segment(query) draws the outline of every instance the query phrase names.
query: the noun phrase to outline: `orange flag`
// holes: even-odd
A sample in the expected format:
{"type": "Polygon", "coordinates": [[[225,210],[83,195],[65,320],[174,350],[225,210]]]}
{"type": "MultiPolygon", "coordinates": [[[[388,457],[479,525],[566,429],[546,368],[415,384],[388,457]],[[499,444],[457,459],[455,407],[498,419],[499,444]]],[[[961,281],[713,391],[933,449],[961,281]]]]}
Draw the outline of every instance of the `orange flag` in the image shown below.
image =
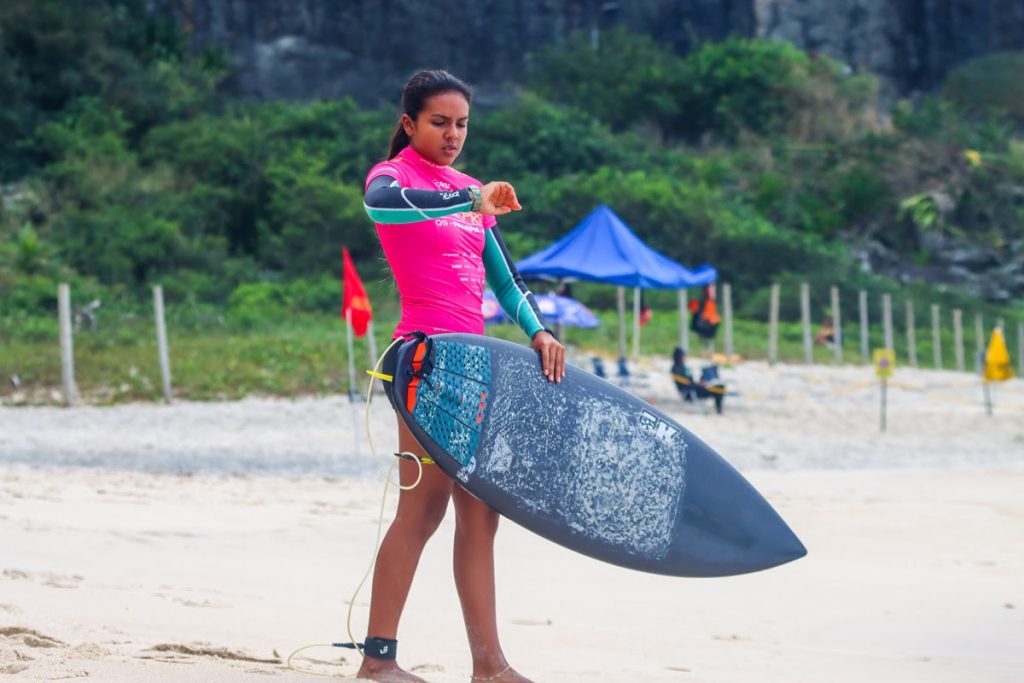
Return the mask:
{"type": "Polygon", "coordinates": [[[349,254],[347,247],[342,247],[343,261],[343,273],[344,279],[342,317],[350,320],[356,337],[364,337],[369,322],[372,318],[372,308],[363,285],[359,277],[349,254]]]}

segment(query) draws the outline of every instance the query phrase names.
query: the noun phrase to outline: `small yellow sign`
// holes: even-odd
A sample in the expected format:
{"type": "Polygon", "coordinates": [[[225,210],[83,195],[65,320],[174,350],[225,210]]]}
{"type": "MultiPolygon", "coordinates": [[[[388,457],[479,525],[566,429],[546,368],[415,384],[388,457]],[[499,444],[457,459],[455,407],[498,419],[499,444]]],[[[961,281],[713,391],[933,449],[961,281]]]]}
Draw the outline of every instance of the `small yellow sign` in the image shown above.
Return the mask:
{"type": "Polygon", "coordinates": [[[984,380],[988,382],[996,382],[1005,381],[1013,377],[1013,372],[1005,339],[1001,328],[996,327],[993,331],[985,356],[984,371],[984,380]]]}
{"type": "Polygon", "coordinates": [[[875,349],[873,352],[873,358],[876,374],[880,378],[885,379],[892,376],[895,365],[895,351],[892,349],[875,349]]]}

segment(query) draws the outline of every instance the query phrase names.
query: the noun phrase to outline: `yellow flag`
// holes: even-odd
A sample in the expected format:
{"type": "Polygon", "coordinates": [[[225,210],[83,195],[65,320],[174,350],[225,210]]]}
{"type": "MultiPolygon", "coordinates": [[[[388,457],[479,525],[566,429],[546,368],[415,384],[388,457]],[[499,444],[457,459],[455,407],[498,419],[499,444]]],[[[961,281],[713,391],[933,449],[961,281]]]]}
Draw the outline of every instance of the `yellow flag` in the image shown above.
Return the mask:
{"type": "Polygon", "coordinates": [[[984,381],[995,382],[1009,380],[1013,375],[1010,359],[1004,336],[1001,328],[996,327],[993,331],[985,356],[984,381]]]}

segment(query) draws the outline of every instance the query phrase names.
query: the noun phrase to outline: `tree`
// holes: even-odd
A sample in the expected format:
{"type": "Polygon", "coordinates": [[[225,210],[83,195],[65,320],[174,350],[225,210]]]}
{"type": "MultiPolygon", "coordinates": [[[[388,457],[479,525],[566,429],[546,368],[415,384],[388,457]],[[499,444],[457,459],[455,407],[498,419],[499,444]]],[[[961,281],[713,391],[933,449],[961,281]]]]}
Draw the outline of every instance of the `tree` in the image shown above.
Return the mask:
{"type": "Polygon", "coordinates": [[[1024,125],[1024,90],[1021,86],[1021,75],[1024,71],[1024,52],[1001,52],[982,56],[957,67],[950,73],[941,89],[941,94],[947,99],[955,102],[966,111],[985,114],[995,110],[1009,114],[1018,125],[1024,125]]]}
{"type": "Polygon", "coordinates": [[[601,43],[595,51],[586,32],[575,32],[564,47],[555,46],[543,49],[539,56],[539,66],[533,70],[529,80],[541,95],[551,100],[570,104],[619,131],[645,124],[653,124],[666,133],[671,131],[671,125],[678,113],[678,106],[673,93],[680,84],[679,59],[668,49],[647,36],[633,33],[621,27],[602,33],[601,43]]]}
{"type": "Polygon", "coordinates": [[[198,60],[187,59],[185,38],[173,22],[151,18],[139,0],[97,0],[85,3],[63,0],[7,0],[0,4],[0,90],[4,99],[0,112],[0,182],[19,178],[51,157],[31,143],[38,127],[57,118],[80,97],[96,97],[122,112],[135,139],[152,126],[207,106],[214,98],[214,85],[226,72],[226,62],[215,52],[207,52],[198,60]]]}

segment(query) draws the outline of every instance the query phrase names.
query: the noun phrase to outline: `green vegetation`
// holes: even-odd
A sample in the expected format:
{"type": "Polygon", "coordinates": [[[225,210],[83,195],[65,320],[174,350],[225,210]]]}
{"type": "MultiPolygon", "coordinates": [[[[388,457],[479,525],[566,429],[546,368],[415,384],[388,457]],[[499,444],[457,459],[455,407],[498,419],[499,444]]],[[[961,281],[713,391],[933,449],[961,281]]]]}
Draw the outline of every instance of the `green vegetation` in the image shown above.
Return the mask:
{"type": "MultiPolygon", "coordinates": [[[[193,398],[343,389],[343,334],[336,317],[340,299],[340,246],[348,245],[378,309],[379,348],[397,315],[385,263],[362,207],[362,182],[368,168],[385,153],[394,109],[363,110],[350,99],[299,103],[237,101],[225,96],[218,86],[230,75],[227,58],[215,52],[190,57],[177,26],[149,19],[139,0],[11,0],[0,7],[0,86],[6,97],[0,116],[0,376],[16,374],[34,389],[56,385],[56,283],[70,281],[77,306],[98,298],[99,332],[77,337],[79,383],[102,400],[155,397],[148,287],[162,283],[168,301],[175,381],[182,395],[193,398]]],[[[710,261],[734,287],[739,353],[764,355],[769,283],[784,285],[783,320],[798,320],[796,282],[812,282],[814,322],[826,315],[828,286],[840,284],[849,321],[858,289],[869,291],[875,313],[880,293],[894,294],[899,319],[904,298],[914,300],[920,325],[926,325],[929,304],[1006,320],[1011,336],[1023,314],[1020,300],[981,301],[973,294],[923,284],[952,247],[980,256],[969,266],[992,271],[1017,267],[1024,242],[1024,115],[1015,81],[1022,54],[992,55],[956,70],[938,94],[880,112],[875,79],[783,44],[731,39],[680,57],[648,38],[617,30],[604,33],[597,51],[583,35],[539,53],[522,89],[500,109],[474,109],[471,138],[460,165],[478,177],[514,180],[527,210],[501,221],[513,256],[522,257],[564,234],[598,203],[608,203],[650,245],[688,266],[710,261]],[[863,271],[861,253],[881,253],[886,272],[908,274],[909,285],[863,271]]],[[[673,292],[650,292],[647,298],[658,313],[645,347],[668,352],[676,335],[673,292]]],[[[581,285],[576,294],[605,315],[615,305],[613,288],[581,285]]],[[[588,349],[615,349],[611,320],[599,332],[570,334],[571,340],[588,349]]],[[[921,362],[930,359],[929,331],[919,333],[921,362]]],[[[801,357],[798,332],[794,351],[783,338],[782,357],[801,357]]]]}

